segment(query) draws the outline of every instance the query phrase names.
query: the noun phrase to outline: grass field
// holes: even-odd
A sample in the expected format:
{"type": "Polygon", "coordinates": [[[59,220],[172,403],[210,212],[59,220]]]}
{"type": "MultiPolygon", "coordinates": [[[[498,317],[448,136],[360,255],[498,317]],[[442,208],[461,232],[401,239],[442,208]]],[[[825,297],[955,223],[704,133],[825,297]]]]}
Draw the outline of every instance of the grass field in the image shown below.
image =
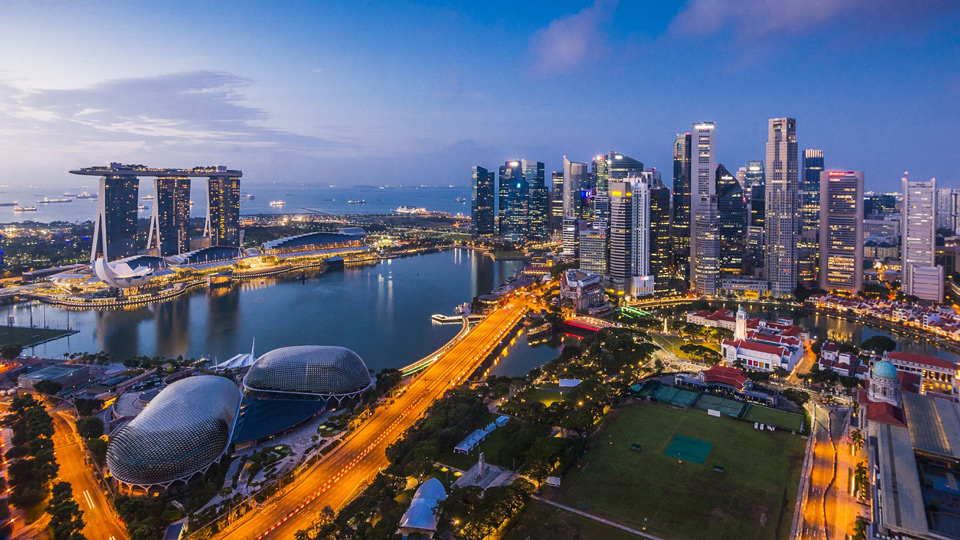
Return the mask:
{"type": "Polygon", "coordinates": [[[562,401],[565,397],[565,393],[558,390],[554,390],[542,388],[535,388],[526,395],[525,399],[531,399],[542,403],[548,407],[553,403],[557,401],[562,401]]]}
{"type": "Polygon", "coordinates": [[[7,326],[0,326],[0,344],[19,344],[25,347],[38,343],[66,336],[75,333],[75,331],[40,328],[17,327],[7,326]]]}
{"type": "Polygon", "coordinates": [[[636,529],[647,526],[647,532],[664,538],[690,540],[705,538],[724,539],[777,540],[789,537],[805,446],[804,438],[780,431],[770,432],[754,430],[751,424],[728,418],[714,418],[698,410],[681,410],[654,403],[640,403],[611,413],[596,445],[584,455],[579,469],[571,469],[563,478],[561,488],[544,488],[545,497],[576,508],[586,507],[586,511],[636,529]],[[663,453],[676,434],[714,443],[704,464],[681,463],[663,453]],[[642,446],[640,452],[630,449],[635,442],[642,446]],[[724,467],[725,473],[714,472],[714,466],[724,467]]]}
{"type": "Polygon", "coordinates": [[[783,411],[757,405],[751,405],[742,419],[749,422],[759,422],[764,424],[773,425],[783,429],[800,431],[804,420],[803,415],[783,411]]]}
{"type": "Polygon", "coordinates": [[[504,535],[503,540],[636,540],[636,536],[616,528],[540,502],[531,500],[527,505],[517,523],[504,535]]]}

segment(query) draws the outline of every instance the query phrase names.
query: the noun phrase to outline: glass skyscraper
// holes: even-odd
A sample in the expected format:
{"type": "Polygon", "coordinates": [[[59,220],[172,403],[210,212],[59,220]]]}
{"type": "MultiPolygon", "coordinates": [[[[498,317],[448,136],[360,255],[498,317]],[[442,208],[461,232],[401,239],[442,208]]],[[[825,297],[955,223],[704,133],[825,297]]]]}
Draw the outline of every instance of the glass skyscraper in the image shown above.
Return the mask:
{"type": "Polygon", "coordinates": [[[240,247],[239,228],[240,184],[240,176],[217,176],[208,178],[208,207],[205,228],[205,234],[209,239],[211,246],[240,247]]]}
{"type": "Polygon", "coordinates": [[[732,275],[742,275],[743,263],[743,255],[746,248],[746,211],[742,189],[738,181],[723,165],[719,165],[716,172],[716,187],[719,222],[720,245],[719,262],[721,274],[732,275]]]}
{"type": "Polygon", "coordinates": [[[159,256],[175,255],[189,251],[190,190],[191,180],[186,177],[156,177],[154,181],[155,197],[148,243],[148,247],[158,247],[159,256]]]}
{"type": "Polygon", "coordinates": [[[791,296],[798,285],[798,265],[797,248],[799,223],[798,184],[798,162],[795,118],[770,118],[768,125],[768,139],[766,151],[765,183],[765,241],[765,272],[770,285],[771,294],[775,297],[791,296]]]}
{"type": "Polygon", "coordinates": [[[803,155],[803,179],[799,185],[801,210],[801,232],[811,231],[813,236],[817,236],[817,232],[820,227],[820,202],[821,173],[824,169],[823,151],[818,149],[805,149],[803,155]]]}
{"type": "Polygon", "coordinates": [[[550,199],[550,228],[551,234],[557,235],[561,235],[564,215],[564,179],[562,171],[553,171],[552,176],[550,199]]]}
{"type": "MultiPolygon", "coordinates": [[[[137,232],[139,179],[136,175],[112,174],[100,177],[98,200],[98,213],[95,225],[95,231],[91,253],[91,262],[102,255],[111,261],[135,255],[138,251],[136,238],[137,232]]],[[[111,168],[119,168],[120,164],[111,164],[111,168]]]]}
{"type": "Polygon", "coordinates": [[[471,231],[473,237],[489,237],[496,235],[495,218],[495,189],[496,181],[495,174],[480,166],[472,166],[471,195],[471,214],[472,218],[471,231]]]}
{"type": "Polygon", "coordinates": [[[549,238],[549,221],[550,215],[549,192],[545,182],[545,172],[544,163],[526,160],[522,160],[523,175],[528,187],[528,224],[527,239],[538,240],[549,238]]]}
{"type": "Polygon", "coordinates": [[[673,226],[674,262],[680,274],[689,279],[689,269],[688,264],[690,245],[690,216],[691,194],[690,178],[691,170],[691,133],[677,135],[674,145],[673,178],[673,226]]]}
{"type": "Polygon", "coordinates": [[[523,174],[519,160],[508,161],[499,168],[498,193],[498,229],[500,236],[507,237],[508,225],[507,211],[509,206],[509,197],[511,186],[515,186],[518,180],[523,182],[523,174]]]}

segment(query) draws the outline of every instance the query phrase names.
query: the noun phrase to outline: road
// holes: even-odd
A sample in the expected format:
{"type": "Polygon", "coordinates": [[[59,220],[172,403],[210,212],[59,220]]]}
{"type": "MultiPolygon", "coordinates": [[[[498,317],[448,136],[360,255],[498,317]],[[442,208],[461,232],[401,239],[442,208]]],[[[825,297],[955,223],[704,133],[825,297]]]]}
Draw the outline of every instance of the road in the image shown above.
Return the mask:
{"type": "Polygon", "coordinates": [[[82,532],[87,539],[125,540],[129,538],[123,526],[119,524],[107,502],[106,498],[97,482],[92,466],[86,463],[84,459],[85,452],[80,443],[66,412],[62,410],[51,410],[55,431],[53,438],[57,461],[59,465],[59,479],[71,483],[74,498],[83,512],[84,528],[82,532]]]}
{"type": "Polygon", "coordinates": [[[294,484],[257,511],[251,512],[224,530],[217,538],[236,540],[271,538],[293,538],[296,531],[309,527],[323,508],[328,507],[338,510],[355,497],[365,484],[374,478],[377,472],[388,465],[384,450],[419,418],[448,389],[466,379],[521,319],[529,308],[525,301],[517,299],[496,310],[475,327],[467,336],[407,385],[405,391],[390,404],[382,407],[321,462],[315,465],[294,484]]]}

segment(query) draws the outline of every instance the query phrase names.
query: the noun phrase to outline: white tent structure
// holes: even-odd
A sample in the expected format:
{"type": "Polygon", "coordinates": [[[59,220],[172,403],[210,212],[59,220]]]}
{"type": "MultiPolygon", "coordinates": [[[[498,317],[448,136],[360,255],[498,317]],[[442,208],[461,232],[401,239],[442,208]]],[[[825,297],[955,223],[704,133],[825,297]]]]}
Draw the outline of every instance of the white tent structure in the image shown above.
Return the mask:
{"type": "Polygon", "coordinates": [[[418,533],[431,538],[437,529],[438,521],[436,510],[439,503],[448,497],[440,481],[432,477],[418,488],[413,498],[410,506],[401,519],[398,532],[405,539],[411,534],[418,533]]]}

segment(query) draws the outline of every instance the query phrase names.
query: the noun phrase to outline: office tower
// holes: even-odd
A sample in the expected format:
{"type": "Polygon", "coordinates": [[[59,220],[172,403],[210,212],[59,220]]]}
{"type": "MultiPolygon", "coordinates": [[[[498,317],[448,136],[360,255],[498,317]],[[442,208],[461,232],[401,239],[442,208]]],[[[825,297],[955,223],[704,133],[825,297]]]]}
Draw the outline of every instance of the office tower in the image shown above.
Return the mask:
{"type": "Polygon", "coordinates": [[[593,209],[594,227],[602,229],[606,229],[608,227],[610,218],[610,198],[607,192],[598,192],[591,198],[591,205],[593,209]]]}
{"type": "Polygon", "coordinates": [[[862,171],[823,171],[820,175],[820,186],[818,190],[820,206],[819,215],[821,219],[819,226],[819,288],[828,291],[845,291],[854,295],[862,289],[863,259],[863,205],[864,175],[862,171]]]}
{"type": "Polygon", "coordinates": [[[504,239],[509,242],[518,243],[526,241],[530,233],[529,224],[529,184],[522,178],[517,178],[508,185],[505,215],[505,226],[503,230],[504,239]]]}
{"type": "Polygon", "coordinates": [[[163,256],[175,255],[189,251],[190,188],[190,179],[186,177],[154,177],[154,192],[155,196],[147,245],[148,249],[156,247],[158,255],[163,256]]]}
{"type": "Polygon", "coordinates": [[[496,181],[494,173],[475,164],[472,168],[471,197],[471,210],[472,220],[471,231],[473,238],[490,237],[496,235],[495,216],[495,189],[496,181]]]}
{"type": "MultiPolygon", "coordinates": [[[[697,272],[696,267],[699,263],[696,255],[698,251],[696,244],[699,237],[696,230],[697,223],[696,216],[701,210],[698,205],[703,202],[710,200],[708,196],[715,195],[716,145],[716,126],[714,122],[701,122],[692,125],[691,146],[691,171],[690,180],[691,184],[690,235],[691,244],[689,266],[692,281],[697,272]]],[[[709,212],[708,208],[703,212],[709,212]]]]}
{"type": "Polygon", "coordinates": [[[746,166],[745,183],[749,187],[745,189],[747,218],[746,241],[746,249],[744,256],[745,269],[749,275],[756,275],[759,270],[763,268],[764,262],[764,237],[765,231],[764,227],[765,209],[765,177],[762,161],[748,161],[746,166]]]}
{"type": "Polygon", "coordinates": [[[610,203],[610,216],[608,236],[609,244],[609,265],[608,270],[611,282],[620,291],[629,295],[631,279],[637,266],[638,257],[645,259],[646,255],[640,253],[636,244],[635,234],[639,234],[638,227],[645,227],[646,215],[642,202],[634,208],[635,199],[639,200],[644,196],[640,193],[633,194],[634,181],[613,181],[608,184],[610,203]]]}
{"type": "Polygon", "coordinates": [[[671,192],[663,183],[659,171],[653,170],[644,171],[643,176],[649,186],[649,274],[654,277],[655,292],[661,294],[670,290],[672,275],[671,269],[674,250],[672,233],[671,192]]]}
{"type": "Polygon", "coordinates": [[[774,118],[769,120],[765,173],[765,242],[765,270],[773,297],[783,297],[793,294],[798,282],[797,240],[798,236],[798,163],[796,136],[796,121],[791,118],[774,118]]]}
{"type": "Polygon", "coordinates": [[[562,242],[562,254],[566,256],[578,257],[579,252],[579,241],[581,232],[587,228],[587,221],[579,219],[575,217],[565,217],[563,221],[562,242]]]}
{"type": "Polygon", "coordinates": [[[939,188],[936,193],[936,229],[946,229],[954,233],[957,231],[957,219],[960,214],[960,189],[954,188],[939,188]]]}
{"type": "Polygon", "coordinates": [[[562,232],[562,226],[564,214],[563,210],[564,200],[563,171],[553,171],[552,176],[550,200],[550,226],[551,234],[559,236],[562,232]]]}
{"type": "MultiPolygon", "coordinates": [[[[239,213],[240,201],[240,176],[213,176],[208,178],[207,211],[204,236],[209,238],[211,246],[221,246],[240,247],[239,213]]],[[[226,172],[226,167],[218,167],[218,172],[226,172]]]]}
{"type": "Polygon", "coordinates": [[[522,166],[525,180],[528,186],[528,226],[527,239],[534,240],[541,240],[549,237],[549,194],[545,181],[544,163],[522,160],[522,166]]]}
{"type": "Polygon", "coordinates": [[[741,168],[744,172],[742,186],[744,194],[749,204],[756,194],[762,202],[763,198],[764,185],[765,187],[763,161],[748,161],[745,167],[741,168]]]}
{"type": "Polygon", "coordinates": [[[696,262],[692,266],[692,278],[694,287],[699,294],[711,297],[716,295],[720,274],[720,238],[718,200],[716,195],[701,195],[700,200],[695,202],[697,210],[693,216],[693,229],[696,234],[692,247],[691,260],[696,262]]]}
{"type": "Polygon", "coordinates": [[[643,170],[643,163],[616,152],[611,151],[604,155],[597,156],[593,162],[593,186],[596,193],[593,199],[594,219],[600,222],[601,227],[608,223],[609,217],[609,199],[602,196],[608,195],[610,181],[623,180],[632,175],[639,175],[643,170]]]}
{"type": "Polygon", "coordinates": [[[523,180],[523,174],[519,160],[506,161],[507,162],[499,168],[498,193],[498,232],[500,236],[506,236],[508,227],[507,218],[508,198],[511,186],[515,186],[517,180],[523,180]]]}
{"type": "Polygon", "coordinates": [[[901,228],[902,238],[901,244],[902,290],[907,296],[915,296],[924,300],[941,301],[943,292],[943,276],[942,267],[935,267],[936,180],[922,181],[910,181],[905,175],[902,180],[903,203],[901,213],[902,224],[901,228]]]}
{"type": "Polygon", "coordinates": [[[803,179],[799,186],[801,210],[801,235],[810,231],[815,238],[820,227],[820,201],[821,173],[824,169],[823,151],[818,149],[806,149],[803,153],[803,179]]]}
{"type": "Polygon", "coordinates": [[[116,260],[131,256],[137,253],[136,237],[137,233],[138,201],[139,178],[131,174],[110,174],[110,169],[119,169],[123,166],[118,163],[111,163],[105,174],[99,178],[98,207],[91,253],[91,263],[101,255],[108,260],[116,260]]]}
{"type": "Polygon", "coordinates": [[[583,191],[590,188],[588,177],[588,164],[584,162],[572,162],[564,156],[563,161],[564,165],[563,174],[563,217],[583,217],[583,191]]]}
{"type": "Polygon", "coordinates": [[[581,231],[579,237],[579,251],[580,269],[600,275],[604,275],[608,273],[607,256],[607,230],[591,228],[586,230],[581,231]]]}
{"type": "Polygon", "coordinates": [[[673,180],[673,240],[675,252],[675,265],[679,274],[689,279],[688,261],[690,252],[691,161],[691,133],[677,135],[674,143],[673,180]]]}
{"type": "Polygon", "coordinates": [[[715,189],[717,196],[720,241],[719,264],[721,274],[734,275],[742,275],[743,265],[743,257],[746,246],[746,212],[743,193],[740,183],[736,179],[723,165],[718,165],[716,172],[716,185],[715,189]]]}

